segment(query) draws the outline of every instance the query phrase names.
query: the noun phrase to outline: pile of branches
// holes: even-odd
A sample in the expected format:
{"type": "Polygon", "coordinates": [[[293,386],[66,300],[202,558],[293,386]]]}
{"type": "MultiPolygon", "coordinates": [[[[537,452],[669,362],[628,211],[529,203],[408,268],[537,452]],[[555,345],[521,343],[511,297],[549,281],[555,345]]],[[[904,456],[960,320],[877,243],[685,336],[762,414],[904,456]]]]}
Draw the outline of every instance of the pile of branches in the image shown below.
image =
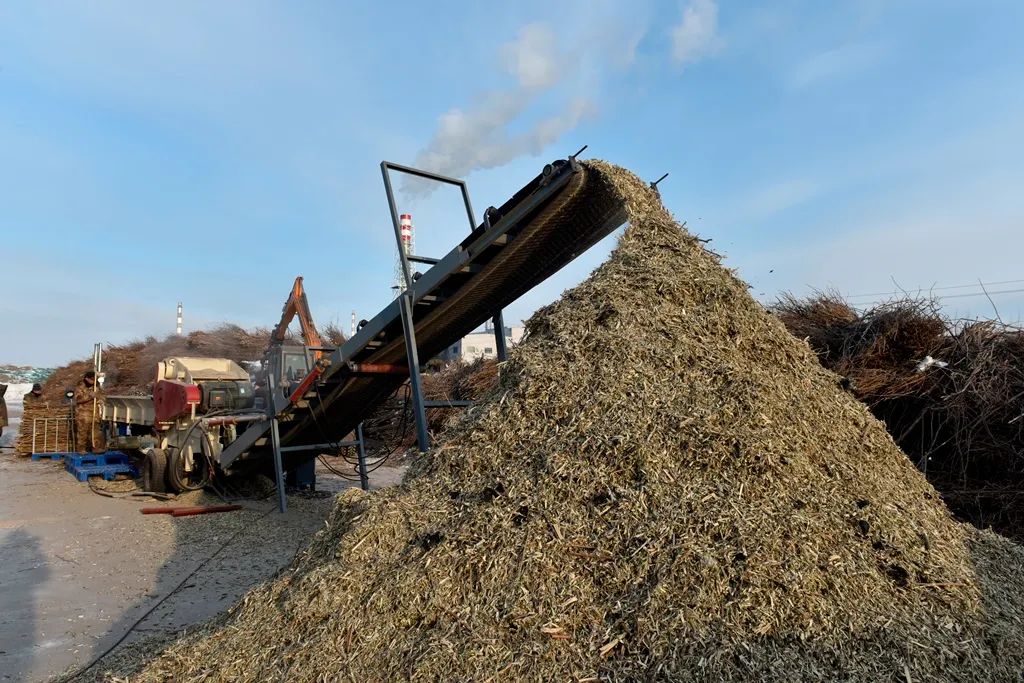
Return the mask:
{"type": "MultiPolygon", "coordinates": [[[[416,434],[412,401],[407,381],[364,422],[364,435],[370,455],[377,458],[405,452],[416,444],[416,434]]],[[[451,363],[438,372],[426,374],[422,379],[424,398],[431,401],[476,401],[482,399],[498,385],[498,363],[492,359],[478,359],[470,363],[460,362],[451,363]]],[[[434,435],[439,434],[458,422],[466,408],[458,407],[444,408],[431,408],[427,410],[428,430],[434,435]]]]}
{"type": "MultiPolygon", "coordinates": [[[[269,342],[269,331],[264,329],[247,330],[232,324],[225,324],[210,330],[194,331],[185,336],[169,335],[161,339],[153,336],[121,345],[105,347],[103,357],[103,368],[105,375],[104,389],[108,394],[147,394],[155,378],[156,364],[165,358],[179,356],[221,357],[241,362],[260,360],[269,342]]],[[[53,371],[43,386],[44,396],[50,402],[59,402],[68,388],[72,388],[82,377],[86,371],[94,369],[92,358],[72,362],[53,371]]]]}
{"type": "Polygon", "coordinates": [[[1003,528],[1003,532],[1020,534],[1020,529],[1007,529],[1004,505],[1008,496],[1017,501],[1024,486],[1024,330],[995,321],[952,321],[943,316],[933,300],[909,298],[858,311],[836,293],[824,293],[801,299],[786,295],[772,309],[794,335],[807,340],[825,366],[842,376],[844,384],[885,422],[893,438],[944,494],[953,508],[969,519],[1003,528]]]}
{"type": "MultiPolygon", "coordinates": [[[[157,363],[167,357],[182,356],[223,357],[239,362],[259,360],[269,343],[269,331],[262,329],[248,330],[232,324],[224,324],[213,329],[190,332],[187,336],[171,335],[161,339],[152,336],[122,345],[106,347],[103,354],[104,392],[108,394],[133,395],[149,395],[154,381],[157,363]]],[[[24,454],[30,452],[32,440],[32,420],[28,417],[56,417],[70,414],[70,403],[64,394],[78,383],[86,372],[93,369],[92,358],[74,361],[54,370],[43,385],[43,402],[27,411],[21,426],[15,451],[24,454]]]]}

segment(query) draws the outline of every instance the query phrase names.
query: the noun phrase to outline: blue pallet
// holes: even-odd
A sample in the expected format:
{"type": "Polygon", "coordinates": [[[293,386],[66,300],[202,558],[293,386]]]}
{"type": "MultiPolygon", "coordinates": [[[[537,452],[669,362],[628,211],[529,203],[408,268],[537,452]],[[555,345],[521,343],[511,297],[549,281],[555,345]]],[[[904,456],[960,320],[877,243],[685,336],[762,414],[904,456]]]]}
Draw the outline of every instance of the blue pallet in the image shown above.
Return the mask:
{"type": "Polygon", "coordinates": [[[65,460],[67,464],[77,467],[90,466],[120,465],[129,464],[129,457],[120,451],[108,451],[103,453],[72,453],[66,454],[65,460]]]}
{"type": "Polygon", "coordinates": [[[31,454],[31,461],[50,460],[62,460],[66,456],[72,454],[65,452],[48,452],[44,453],[35,453],[31,454]]]}
{"type": "Polygon", "coordinates": [[[129,464],[90,465],[78,466],[70,464],[66,464],[66,470],[80,482],[85,482],[92,476],[101,476],[108,481],[115,479],[118,474],[126,474],[134,478],[139,476],[138,472],[134,466],[129,464]]]}

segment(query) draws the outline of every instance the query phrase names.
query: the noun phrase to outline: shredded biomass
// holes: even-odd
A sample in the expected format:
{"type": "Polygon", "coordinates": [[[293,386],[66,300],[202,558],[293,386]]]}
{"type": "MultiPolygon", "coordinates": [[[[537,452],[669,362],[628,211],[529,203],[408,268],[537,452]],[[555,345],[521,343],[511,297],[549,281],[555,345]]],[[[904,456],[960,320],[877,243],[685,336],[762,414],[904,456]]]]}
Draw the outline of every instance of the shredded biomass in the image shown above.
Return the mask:
{"type": "Polygon", "coordinates": [[[623,197],[631,222],[613,255],[584,282],[528,321],[528,336],[502,369],[500,386],[467,420],[460,421],[396,491],[342,493],[328,525],[288,570],[246,596],[227,615],[190,633],[152,658],[133,679],[143,681],[482,681],[893,680],[1010,681],[1024,668],[1022,550],[1005,539],[958,524],[878,421],[821,366],[812,351],[750,297],[744,284],[676,223],[647,185],[623,169],[598,161],[587,163],[590,180],[623,197]]]}

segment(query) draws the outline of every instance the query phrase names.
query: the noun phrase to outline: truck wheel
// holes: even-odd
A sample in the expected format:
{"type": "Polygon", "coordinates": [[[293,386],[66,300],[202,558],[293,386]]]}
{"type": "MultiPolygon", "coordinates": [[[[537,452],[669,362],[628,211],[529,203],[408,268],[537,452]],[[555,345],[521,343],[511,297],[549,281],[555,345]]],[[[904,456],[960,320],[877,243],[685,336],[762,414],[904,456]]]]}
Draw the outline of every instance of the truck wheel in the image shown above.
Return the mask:
{"type": "Polygon", "coordinates": [[[186,472],[184,468],[184,456],[181,449],[175,448],[171,450],[167,471],[167,479],[173,491],[177,493],[202,489],[209,483],[210,477],[209,468],[204,457],[199,453],[194,459],[195,467],[192,472],[186,472]]]}
{"type": "Polygon", "coordinates": [[[167,455],[165,451],[160,449],[152,449],[146,454],[142,469],[143,489],[150,492],[157,493],[165,493],[167,490],[167,479],[166,475],[167,461],[167,455]]]}

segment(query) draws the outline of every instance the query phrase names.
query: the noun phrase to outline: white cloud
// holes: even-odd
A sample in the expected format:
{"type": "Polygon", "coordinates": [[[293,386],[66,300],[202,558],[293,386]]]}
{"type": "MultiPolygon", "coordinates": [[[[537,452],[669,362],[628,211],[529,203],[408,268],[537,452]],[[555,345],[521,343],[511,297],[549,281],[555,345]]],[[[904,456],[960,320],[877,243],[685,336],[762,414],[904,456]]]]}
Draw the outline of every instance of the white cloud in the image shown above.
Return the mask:
{"type": "MultiPolygon", "coordinates": [[[[427,147],[417,156],[416,165],[444,175],[461,177],[474,170],[496,168],[526,154],[539,155],[545,147],[557,141],[561,136],[575,128],[586,117],[596,109],[589,100],[579,99],[568,103],[562,113],[540,119],[524,132],[514,134],[508,129],[530,102],[512,92],[491,92],[478,105],[468,110],[453,109],[442,115],[433,138],[427,147]]],[[[402,189],[414,192],[428,192],[434,185],[411,182],[402,189]]]]}
{"type": "Polygon", "coordinates": [[[672,49],[673,59],[680,64],[694,63],[715,51],[719,41],[717,36],[718,20],[718,9],[716,0],[693,0],[684,8],[680,23],[671,29],[672,49]]]}
{"type": "MultiPolygon", "coordinates": [[[[453,107],[440,116],[433,137],[416,156],[415,165],[444,175],[464,177],[475,170],[496,168],[525,155],[537,155],[594,113],[597,107],[589,97],[557,97],[560,86],[571,87],[566,81],[580,79],[582,61],[594,55],[583,50],[560,49],[555,31],[548,24],[534,23],[521,27],[515,39],[499,47],[501,63],[506,73],[515,79],[516,84],[508,89],[484,91],[469,107],[453,107]],[[557,113],[530,116],[542,97],[555,94],[557,113]],[[524,127],[523,119],[530,119],[524,127]]],[[[406,177],[401,189],[408,194],[423,195],[434,191],[435,184],[406,177]]]]}
{"type": "Polygon", "coordinates": [[[789,83],[791,87],[799,89],[825,81],[850,75],[869,68],[881,59],[883,52],[879,46],[871,44],[858,44],[846,45],[816,54],[795,66],[789,75],[789,83]]]}

